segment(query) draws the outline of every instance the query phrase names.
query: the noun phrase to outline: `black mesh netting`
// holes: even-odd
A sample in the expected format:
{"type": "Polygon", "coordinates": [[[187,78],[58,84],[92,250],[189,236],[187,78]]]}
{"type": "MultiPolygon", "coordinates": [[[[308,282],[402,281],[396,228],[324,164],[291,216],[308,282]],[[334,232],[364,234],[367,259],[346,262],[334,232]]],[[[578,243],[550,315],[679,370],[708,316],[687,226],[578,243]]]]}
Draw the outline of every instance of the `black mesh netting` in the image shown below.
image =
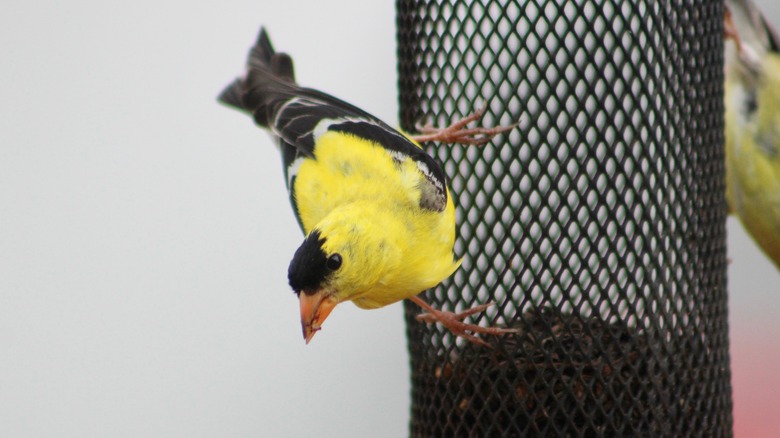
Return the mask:
{"type": "Polygon", "coordinates": [[[519,123],[517,129],[485,146],[428,146],[450,177],[459,221],[456,255],[464,257],[463,267],[448,281],[424,295],[435,306],[454,311],[495,300],[496,305],[473,320],[483,325],[514,326],[520,334],[488,339],[491,349],[457,339],[441,327],[414,322],[418,307],[406,304],[413,385],[411,436],[730,436],[732,428],[727,322],[722,84],[722,5],[720,1],[642,1],[446,0],[397,2],[402,127],[412,131],[416,122],[447,123],[487,104],[483,125],[519,123]]]}

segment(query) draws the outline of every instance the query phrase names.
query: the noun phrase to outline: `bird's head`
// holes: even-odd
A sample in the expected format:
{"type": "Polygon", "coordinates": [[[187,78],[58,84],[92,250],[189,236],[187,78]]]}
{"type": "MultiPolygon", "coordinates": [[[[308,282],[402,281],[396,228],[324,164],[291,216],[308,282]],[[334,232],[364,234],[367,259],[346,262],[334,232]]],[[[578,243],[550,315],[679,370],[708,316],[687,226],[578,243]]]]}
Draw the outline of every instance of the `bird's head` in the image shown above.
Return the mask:
{"type": "Polygon", "coordinates": [[[337,304],[344,301],[350,301],[372,290],[379,283],[389,264],[399,258],[370,224],[331,222],[320,224],[310,232],[296,252],[289,266],[288,277],[290,285],[299,298],[301,319],[304,339],[308,343],[337,304]]]}

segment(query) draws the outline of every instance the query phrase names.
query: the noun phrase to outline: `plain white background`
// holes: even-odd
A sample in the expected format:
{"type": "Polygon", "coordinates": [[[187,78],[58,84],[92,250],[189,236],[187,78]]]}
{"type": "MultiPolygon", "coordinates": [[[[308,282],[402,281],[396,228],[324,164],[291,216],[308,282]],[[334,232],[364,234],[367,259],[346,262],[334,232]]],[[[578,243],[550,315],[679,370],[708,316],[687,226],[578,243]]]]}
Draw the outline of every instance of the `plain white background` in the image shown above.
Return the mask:
{"type": "MultiPolygon", "coordinates": [[[[301,338],[297,301],[286,283],[287,262],[302,239],[289,207],[277,151],[268,136],[244,116],[215,103],[217,93],[242,70],[247,51],[262,23],[267,26],[276,47],[294,55],[299,82],[330,92],[397,125],[394,2],[337,1],[323,2],[290,1],[192,2],[169,0],[122,2],[34,2],[14,0],[0,5],[0,392],[0,433],[4,436],[91,437],[120,436],[404,436],[408,433],[410,383],[401,305],[368,312],[342,304],[308,347],[301,338]]],[[[730,218],[729,233],[732,341],[741,330],[757,331],[776,347],[780,275],[730,218]]]]}

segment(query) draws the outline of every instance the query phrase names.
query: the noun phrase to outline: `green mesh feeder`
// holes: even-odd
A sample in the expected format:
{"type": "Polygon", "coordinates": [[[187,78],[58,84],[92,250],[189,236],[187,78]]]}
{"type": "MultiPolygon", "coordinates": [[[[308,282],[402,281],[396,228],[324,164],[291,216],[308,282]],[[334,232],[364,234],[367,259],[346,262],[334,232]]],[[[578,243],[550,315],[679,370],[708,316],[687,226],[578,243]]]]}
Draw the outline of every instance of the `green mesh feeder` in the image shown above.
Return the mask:
{"type": "Polygon", "coordinates": [[[481,324],[518,328],[518,334],[486,339],[493,348],[480,347],[456,338],[439,326],[416,323],[417,305],[405,304],[412,375],[412,437],[562,436],[581,437],[646,436],[651,437],[732,436],[732,425],[727,312],[723,128],[723,9],[720,1],[506,1],[397,1],[398,61],[402,127],[411,132],[419,121],[444,125],[487,104],[484,126],[518,124],[518,128],[484,146],[427,146],[427,150],[441,161],[451,182],[459,222],[456,256],[464,256],[463,267],[448,281],[423,295],[435,307],[456,311],[494,300],[496,305],[471,320],[481,324]]]}

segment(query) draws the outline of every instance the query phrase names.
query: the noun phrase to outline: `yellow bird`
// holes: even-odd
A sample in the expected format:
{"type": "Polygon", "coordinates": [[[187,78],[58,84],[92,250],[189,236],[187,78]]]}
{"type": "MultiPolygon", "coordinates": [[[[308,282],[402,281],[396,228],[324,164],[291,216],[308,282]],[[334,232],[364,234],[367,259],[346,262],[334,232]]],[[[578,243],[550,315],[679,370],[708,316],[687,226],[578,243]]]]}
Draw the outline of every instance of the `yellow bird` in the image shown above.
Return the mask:
{"type": "MultiPolygon", "coordinates": [[[[434,309],[417,295],[452,275],[462,263],[453,256],[455,233],[454,206],[443,170],[434,159],[423,151],[417,142],[359,108],[317,90],[301,87],[295,84],[292,61],[288,55],[275,52],[265,31],[261,29],[257,42],[250,51],[246,74],[227,87],[218,99],[225,104],[251,114],[258,125],[270,130],[279,140],[292,207],[305,234],[305,239],[292,258],[288,272],[289,285],[298,296],[304,340],[308,343],[337,304],[348,300],[363,309],[379,308],[409,298],[429,312],[417,318],[429,322],[438,321],[455,334],[475,342],[485,344],[472,333],[499,335],[513,330],[466,324],[462,319],[485,309],[491,304],[482,305],[458,314],[434,309]]],[[[482,113],[476,113],[447,128],[427,130],[423,140],[472,143],[480,143],[513,127],[465,129],[466,124],[480,117],[482,113]]]]}
{"type": "Polygon", "coordinates": [[[751,0],[726,0],[725,35],[735,42],[726,50],[726,80],[725,85],[727,198],[731,212],[735,214],[758,245],[775,264],[780,266],[780,38],[751,0]]]}

